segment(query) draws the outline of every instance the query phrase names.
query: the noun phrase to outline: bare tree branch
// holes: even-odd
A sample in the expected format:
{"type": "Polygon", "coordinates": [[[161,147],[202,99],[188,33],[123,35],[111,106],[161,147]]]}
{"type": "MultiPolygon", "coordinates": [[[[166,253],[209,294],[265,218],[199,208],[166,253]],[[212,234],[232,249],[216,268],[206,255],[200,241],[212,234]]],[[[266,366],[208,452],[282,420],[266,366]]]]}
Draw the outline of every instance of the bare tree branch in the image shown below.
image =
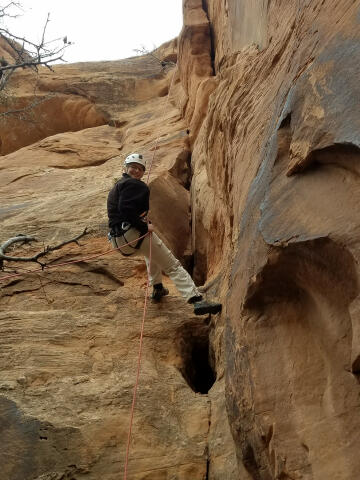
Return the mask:
{"type": "MultiPolygon", "coordinates": [[[[0,37],[8,46],[7,53],[9,54],[6,59],[3,56],[0,60],[0,92],[5,89],[12,74],[18,69],[30,68],[38,73],[38,66],[44,66],[52,70],[51,64],[57,61],[65,61],[63,57],[65,51],[72,43],[67,40],[67,36],[49,41],[46,40],[46,35],[47,29],[50,19],[50,14],[48,14],[42,30],[40,43],[33,42],[24,37],[14,34],[5,26],[0,27],[0,37]]],[[[0,8],[0,19],[15,18],[19,15],[12,15],[12,8],[21,9],[21,5],[17,2],[12,1],[5,6],[0,8]]]]}
{"type": "Polygon", "coordinates": [[[5,16],[11,18],[16,18],[20,15],[18,14],[13,14],[13,15],[6,11],[10,8],[13,7],[19,8],[17,9],[22,9],[21,3],[12,1],[7,5],[3,7],[1,5],[0,8],[0,18],[5,17],[5,16]]]}
{"type": "Polygon", "coordinates": [[[28,243],[32,241],[36,241],[38,240],[34,237],[21,234],[18,235],[18,236],[10,238],[0,246],[0,255],[4,255],[6,251],[9,247],[15,243],[28,243]]]}
{"type": "Polygon", "coordinates": [[[140,47],[142,48],[137,49],[133,49],[133,51],[139,55],[148,55],[152,57],[160,64],[163,69],[167,67],[168,66],[175,66],[175,63],[169,60],[163,60],[155,55],[153,51],[150,51],[143,46],[140,47]]]}
{"type": "Polygon", "coordinates": [[[50,40],[46,40],[46,34],[51,15],[48,14],[41,33],[41,39],[38,44],[26,38],[20,34],[16,34],[12,33],[6,24],[6,18],[15,18],[24,12],[20,3],[16,1],[9,1],[6,5],[0,7],[0,39],[3,53],[0,57],[0,104],[1,108],[0,117],[0,122],[5,121],[11,116],[16,117],[22,121],[36,122],[36,117],[32,113],[34,108],[56,94],[52,94],[37,96],[38,80],[39,67],[45,67],[53,71],[52,64],[55,62],[65,62],[63,56],[66,48],[71,45],[66,36],[50,40]],[[27,106],[20,107],[13,96],[9,81],[18,69],[29,69],[34,72],[34,76],[26,78],[31,82],[35,78],[34,97],[27,106]]]}
{"type": "Polygon", "coordinates": [[[39,105],[51,98],[58,96],[56,93],[49,93],[48,95],[41,97],[37,98],[27,105],[25,107],[12,109],[0,113],[0,121],[4,120],[7,117],[12,115],[17,117],[24,121],[28,120],[36,124],[36,120],[30,115],[28,118],[26,114],[31,114],[34,108],[39,105]]]}
{"type": "Polygon", "coordinates": [[[51,55],[49,54],[50,55],[45,55],[37,60],[33,60],[25,61],[21,63],[0,67],[0,72],[2,72],[8,70],[15,70],[19,68],[34,67],[34,66],[43,65],[49,67],[48,62],[53,62],[57,60],[63,60],[61,56],[55,58],[47,59],[51,55]]]}
{"type": "MultiPolygon", "coordinates": [[[[40,48],[39,49],[43,47],[45,42],[45,35],[47,26],[50,20],[50,13],[48,13],[46,21],[43,29],[42,38],[41,42],[38,48],[40,48]]],[[[40,59],[40,54],[39,57],[40,59]]]]}
{"type": "Polygon", "coordinates": [[[16,44],[14,47],[13,42],[15,41],[19,42],[24,43],[37,49],[38,45],[32,42],[31,41],[13,34],[5,28],[0,28],[0,34],[2,38],[4,38],[11,47],[15,50],[16,50],[16,44]]]}
{"type": "Polygon", "coordinates": [[[87,226],[82,233],[75,237],[71,239],[54,246],[47,246],[43,251],[36,254],[30,257],[19,257],[6,255],[6,250],[12,245],[16,243],[29,243],[33,241],[37,241],[36,237],[21,234],[11,238],[4,242],[0,247],[0,261],[7,260],[5,261],[28,262],[34,262],[38,263],[43,267],[47,266],[39,262],[39,258],[46,256],[49,253],[59,249],[66,245],[74,242],[78,244],[78,240],[87,234],[87,226]]]}

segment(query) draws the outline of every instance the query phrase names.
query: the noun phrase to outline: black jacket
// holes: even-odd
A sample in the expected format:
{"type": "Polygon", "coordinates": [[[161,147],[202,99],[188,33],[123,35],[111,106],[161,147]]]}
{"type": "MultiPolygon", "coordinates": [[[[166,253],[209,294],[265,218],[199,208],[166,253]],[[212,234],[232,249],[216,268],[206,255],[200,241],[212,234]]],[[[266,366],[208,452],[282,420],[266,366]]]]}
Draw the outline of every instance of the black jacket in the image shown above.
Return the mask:
{"type": "Polygon", "coordinates": [[[109,221],[109,226],[112,231],[120,230],[122,222],[128,222],[143,235],[148,231],[146,222],[142,220],[141,215],[145,213],[149,210],[149,188],[143,181],[135,179],[125,173],[122,177],[111,190],[108,195],[107,206],[109,221]]]}

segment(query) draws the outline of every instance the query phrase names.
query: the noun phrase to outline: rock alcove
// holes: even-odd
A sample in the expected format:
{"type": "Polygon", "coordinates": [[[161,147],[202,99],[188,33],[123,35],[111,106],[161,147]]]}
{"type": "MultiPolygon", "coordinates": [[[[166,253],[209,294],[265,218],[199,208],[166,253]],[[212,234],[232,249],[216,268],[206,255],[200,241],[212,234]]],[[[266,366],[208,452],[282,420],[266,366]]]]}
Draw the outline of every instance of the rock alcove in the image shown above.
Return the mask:
{"type": "Polygon", "coordinates": [[[209,326],[205,324],[185,324],[178,333],[178,349],[182,360],[182,364],[179,370],[190,387],[195,393],[207,394],[216,380],[216,372],[214,366],[213,354],[209,338],[209,326]]]}

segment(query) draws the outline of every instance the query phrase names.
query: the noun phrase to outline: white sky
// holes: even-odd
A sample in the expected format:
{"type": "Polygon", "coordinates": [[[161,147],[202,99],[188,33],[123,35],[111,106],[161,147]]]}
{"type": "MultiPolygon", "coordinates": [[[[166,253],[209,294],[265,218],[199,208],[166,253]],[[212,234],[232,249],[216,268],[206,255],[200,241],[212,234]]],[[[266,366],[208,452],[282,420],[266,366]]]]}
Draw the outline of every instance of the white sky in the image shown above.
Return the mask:
{"type": "Polygon", "coordinates": [[[50,40],[66,36],[74,44],[66,50],[64,57],[69,63],[83,61],[115,60],[136,55],[135,49],[143,47],[150,50],[175,37],[179,34],[182,26],[182,0],[30,0],[18,0],[23,7],[24,12],[22,17],[12,20],[7,19],[6,24],[13,33],[37,42],[41,36],[43,27],[48,13],[50,13],[50,22],[48,26],[46,38],[50,40]]]}

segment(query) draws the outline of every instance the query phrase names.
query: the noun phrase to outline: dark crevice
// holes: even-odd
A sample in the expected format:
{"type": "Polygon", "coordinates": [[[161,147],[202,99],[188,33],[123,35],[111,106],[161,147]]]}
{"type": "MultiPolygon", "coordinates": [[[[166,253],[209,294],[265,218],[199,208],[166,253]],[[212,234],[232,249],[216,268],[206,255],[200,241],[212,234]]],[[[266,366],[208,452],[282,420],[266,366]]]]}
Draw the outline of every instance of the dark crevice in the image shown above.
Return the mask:
{"type": "Polygon", "coordinates": [[[202,0],[202,8],[207,15],[208,17],[208,4],[207,0],[202,0]]]}
{"type": "Polygon", "coordinates": [[[187,156],[185,161],[186,163],[187,174],[187,178],[184,184],[184,188],[190,191],[191,184],[192,180],[192,176],[191,161],[191,152],[189,152],[188,156],[187,156]]]}
{"type": "Polygon", "coordinates": [[[215,57],[214,38],[214,32],[212,24],[210,22],[209,26],[210,34],[210,44],[211,42],[210,49],[211,62],[212,68],[212,72],[214,76],[216,75],[215,70],[215,57]]]}
{"type": "MultiPolygon", "coordinates": [[[[207,233],[204,228],[202,222],[194,222],[194,217],[190,209],[190,231],[192,236],[195,228],[195,242],[192,246],[191,271],[191,275],[196,285],[205,285],[207,278],[207,266],[208,262],[206,252],[197,250],[197,238],[207,238],[207,233]]],[[[188,171],[188,181],[187,188],[190,192],[192,182],[193,172],[191,166],[191,153],[190,151],[187,159],[188,171]]],[[[191,209],[191,202],[190,207],[191,209]]]]}
{"type": "Polygon", "coordinates": [[[358,355],[353,362],[352,365],[351,373],[353,374],[360,384],[360,355],[358,355]]]}
{"type": "Polygon", "coordinates": [[[285,128],[290,126],[291,122],[291,113],[289,113],[281,122],[279,129],[285,128]]]}
{"type": "Polygon", "coordinates": [[[210,459],[208,455],[207,460],[206,467],[205,480],[209,480],[209,476],[210,464],[210,459]]]}
{"type": "Polygon", "coordinates": [[[201,323],[195,324],[194,323],[185,325],[178,331],[177,340],[179,353],[182,359],[182,363],[180,370],[184,378],[192,390],[197,393],[207,394],[216,380],[216,373],[214,367],[213,353],[210,346],[209,335],[209,327],[201,321],[201,323]]]}
{"type": "Polygon", "coordinates": [[[211,23],[209,15],[208,2],[207,0],[202,0],[202,8],[206,14],[209,22],[209,26],[210,44],[210,51],[211,61],[212,65],[213,75],[215,75],[215,56],[214,39],[215,37],[213,27],[211,23]]]}

